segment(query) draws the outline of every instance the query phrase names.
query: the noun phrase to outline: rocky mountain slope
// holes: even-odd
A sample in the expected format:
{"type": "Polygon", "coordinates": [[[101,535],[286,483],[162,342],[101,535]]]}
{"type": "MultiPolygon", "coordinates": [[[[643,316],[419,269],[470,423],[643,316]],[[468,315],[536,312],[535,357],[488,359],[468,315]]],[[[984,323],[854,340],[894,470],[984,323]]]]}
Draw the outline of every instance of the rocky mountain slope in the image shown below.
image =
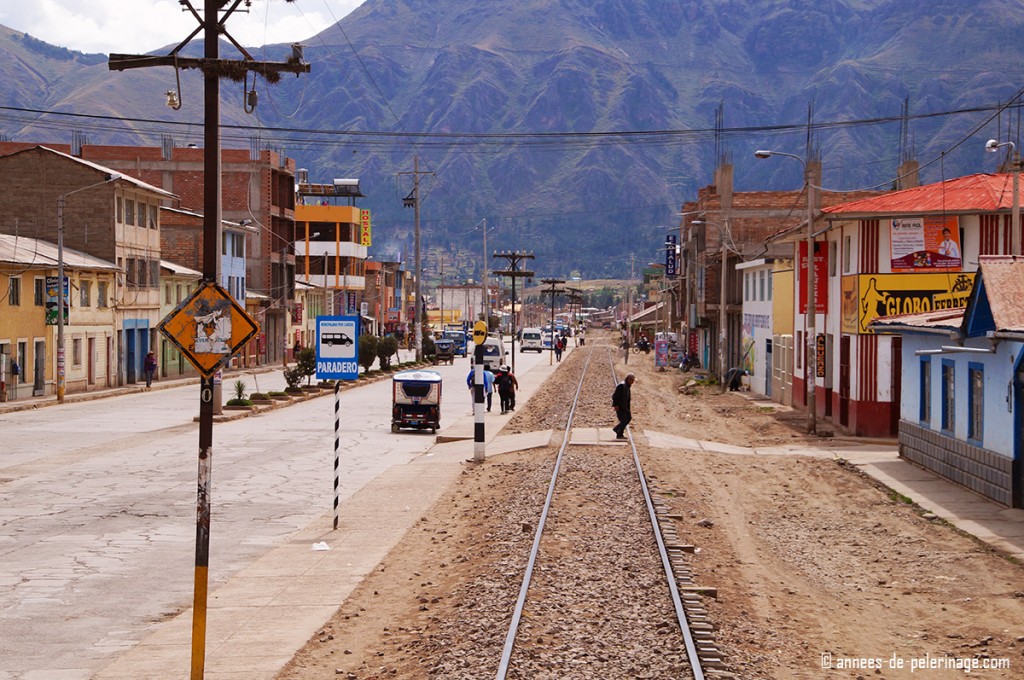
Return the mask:
{"type": "MultiPolygon", "coordinates": [[[[411,244],[412,211],[400,207],[411,186],[412,155],[434,176],[424,177],[422,215],[425,240],[431,246],[481,251],[479,220],[488,219],[488,249],[525,248],[537,252],[537,271],[562,276],[574,268],[589,276],[628,271],[630,251],[649,260],[682,202],[712,180],[715,163],[723,157],[734,162],[738,189],[789,188],[800,185],[800,164],[783,160],[755,161],[751,151],[762,146],[805,155],[808,117],[820,126],[812,136],[830,188],[855,188],[891,180],[903,152],[925,162],[924,181],[995,168],[981,150],[985,138],[1006,135],[1015,114],[990,123],[960,147],[952,146],[992,114],[989,110],[921,118],[926,114],[989,107],[1015,96],[1024,75],[1020,31],[1024,8],[1008,0],[546,0],[369,0],[337,25],[303,42],[312,73],[270,87],[259,81],[260,103],[256,116],[242,114],[240,84],[224,83],[224,124],[252,127],[225,129],[225,145],[281,147],[318,181],[359,175],[373,212],[378,244],[397,253],[411,244]],[[899,114],[908,101],[910,143],[901,150],[899,114]],[[874,124],[824,126],[824,123],[886,118],[874,124]]],[[[164,68],[112,73],[101,58],[60,50],[5,29],[0,32],[0,73],[8,85],[0,95],[0,105],[121,117],[124,122],[45,117],[0,110],[0,132],[12,139],[68,141],[73,129],[95,144],[109,141],[157,144],[165,134],[179,144],[198,140],[199,127],[138,122],[136,118],[200,123],[202,86],[194,73],[183,74],[183,109],[177,113],[163,107],[163,92],[176,85],[173,70],[164,68]]],[[[281,59],[291,52],[286,46],[268,46],[254,51],[259,59],[281,59]]]]}

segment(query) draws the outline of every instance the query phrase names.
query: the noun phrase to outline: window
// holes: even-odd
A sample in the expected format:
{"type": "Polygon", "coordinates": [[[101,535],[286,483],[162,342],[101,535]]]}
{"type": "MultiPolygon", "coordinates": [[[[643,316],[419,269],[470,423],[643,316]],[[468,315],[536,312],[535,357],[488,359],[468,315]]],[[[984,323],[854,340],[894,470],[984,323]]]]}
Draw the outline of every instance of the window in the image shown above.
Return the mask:
{"type": "Polygon", "coordinates": [[[165,304],[173,304],[173,300],[172,285],[168,283],[169,284],[165,284],[165,304]]]}
{"type": "Polygon", "coordinates": [[[954,430],[955,404],[955,365],[952,361],[946,360],[942,360],[942,383],[941,390],[942,402],[941,429],[946,432],[951,434],[954,430]]]}
{"type": "Polygon", "coordinates": [[[44,306],[46,301],[45,284],[45,279],[38,277],[34,279],[34,304],[37,306],[44,306]]]}
{"type": "Polygon", "coordinates": [[[969,415],[968,426],[968,440],[979,445],[983,442],[984,411],[984,364],[971,362],[968,365],[968,379],[969,383],[968,406],[969,415]]]}
{"type": "Polygon", "coordinates": [[[838,242],[834,241],[829,241],[829,273],[831,277],[835,277],[837,273],[838,249],[838,242]]]}
{"type": "Polygon", "coordinates": [[[765,283],[767,271],[762,270],[759,275],[759,294],[758,298],[761,302],[765,300],[765,288],[766,287],[765,283]]]}
{"type": "Polygon", "coordinates": [[[182,288],[181,284],[176,284],[175,289],[175,296],[176,294],[175,304],[180,303],[184,299],[182,293],[182,288]]]}
{"type": "Polygon", "coordinates": [[[72,342],[72,366],[81,366],[82,362],[82,339],[75,337],[72,342]]]}
{"type": "Polygon", "coordinates": [[[81,279],[79,288],[80,292],[80,307],[91,307],[91,281],[81,279]]]}
{"type": "Polygon", "coordinates": [[[158,229],[157,212],[157,205],[148,205],[148,224],[149,228],[154,229],[158,229]]]}
{"type": "Polygon", "coordinates": [[[843,273],[847,274],[851,273],[852,253],[852,236],[846,235],[843,240],[843,273]]]}
{"type": "Polygon", "coordinates": [[[135,225],[135,208],[136,204],[134,200],[125,200],[125,224],[130,225],[135,225]]]}
{"type": "Polygon", "coordinates": [[[108,305],[108,282],[102,281],[98,282],[97,293],[97,306],[100,308],[106,308],[108,305]]]}
{"type": "Polygon", "coordinates": [[[931,358],[926,356],[920,359],[920,371],[919,392],[920,396],[919,411],[919,420],[926,425],[931,422],[931,358]]]}
{"type": "Polygon", "coordinates": [[[773,298],[773,278],[774,272],[769,272],[767,276],[767,300],[772,302],[773,298]]]}
{"type": "Polygon", "coordinates": [[[123,198],[120,196],[116,196],[116,219],[117,223],[123,223],[123,198]]]}
{"type": "Polygon", "coordinates": [[[20,306],[21,281],[20,277],[9,277],[8,298],[8,304],[11,306],[20,306]]]}

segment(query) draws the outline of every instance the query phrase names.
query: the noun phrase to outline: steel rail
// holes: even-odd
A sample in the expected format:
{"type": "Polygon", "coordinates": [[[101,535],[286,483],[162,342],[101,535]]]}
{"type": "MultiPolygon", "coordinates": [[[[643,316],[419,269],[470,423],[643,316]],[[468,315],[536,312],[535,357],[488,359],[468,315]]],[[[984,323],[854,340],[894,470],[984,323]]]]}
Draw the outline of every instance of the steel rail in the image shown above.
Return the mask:
{"type": "MultiPolygon", "coordinates": [[[[654,506],[645,477],[631,430],[627,427],[629,443],[651,523],[670,593],[678,624],[683,636],[686,649],[694,680],[704,680],[703,668],[690,627],[688,619],[679,592],[674,573],[665,543],[661,533],[659,524],[654,506]]],[[[613,379],[617,378],[615,374],[614,361],[610,354],[613,379]]]]}
{"type": "MultiPolygon", "coordinates": [[[[572,425],[582,388],[594,350],[590,349],[583,369],[568,416],[562,443],[557,454],[548,490],[511,621],[496,676],[497,680],[506,680],[509,665],[538,554],[541,541],[552,502],[561,466],[570,438],[572,425]]],[[[694,680],[704,680],[705,676],[675,579],[666,547],[662,537],[654,506],[642,469],[635,443],[630,430],[628,437],[630,447],[655,537],[679,626],[682,633],[694,680]]],[[[614,367],[614,356],[608,352],[613,381],[617,379],[614,367]]]]}
{"type": "Polygon", "coordinates": [[[564,453],[567,448],[571,432],[571,427],[593,351],[588,354],[567,419],[563,440],[558,452],[547,494],[532,546],[524,576],[506,638],[496,677],[499,680],[506,678],[513,648],[531,580],[548,514],[553,500],[555,488],[564,453]]]}

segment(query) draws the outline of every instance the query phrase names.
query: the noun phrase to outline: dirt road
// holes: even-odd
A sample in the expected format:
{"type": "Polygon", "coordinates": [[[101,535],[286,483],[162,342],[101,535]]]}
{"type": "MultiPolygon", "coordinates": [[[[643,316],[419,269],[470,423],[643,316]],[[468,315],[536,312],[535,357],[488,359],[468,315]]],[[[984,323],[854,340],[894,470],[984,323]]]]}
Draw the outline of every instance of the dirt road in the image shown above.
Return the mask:
{"type": "MultiPolygon", "coordinates": [[[[772,446],[804,441],[801,418],[778,417],[736,394],[721,394],[716,387],[683,388],[688,375],[654,370],[651,358],[634,356],[618,372],[635,371],[633,428],[652,489],[672,506],[680,537],[700,547],[693,566],[702,585],[718,587],[719,597],[708,601],[719,647],[725,651],[730,670],[737,678],[961,678],[969,665],[972,678],[1024,678],[1024,589],[1022,568],[943,523],[923,518],[920,511],[843,462],[798,456],[756,457],[646,446],[645,429],[741,446],[772,446]]],[[[495,457],[480,465],[468,465],[459,482],[405,538],[330,622],[278,676],[284,680],[395,678],[486,678],[495,671],[461,662],[468,647],[500,647],[507,624],[492,603],[514,601],[532,536],[522,524],[540,509],[554,448],[495,457]]],[[[510,432],[553,428],[564,416],[571,398],[566,371],[559,370],[509,425],[510,432]]],[[[581,360],[584,352],[576,351],[566,361],[581,360]]],[[[594,677],[584,667],[575,678],[594,677]]]]}

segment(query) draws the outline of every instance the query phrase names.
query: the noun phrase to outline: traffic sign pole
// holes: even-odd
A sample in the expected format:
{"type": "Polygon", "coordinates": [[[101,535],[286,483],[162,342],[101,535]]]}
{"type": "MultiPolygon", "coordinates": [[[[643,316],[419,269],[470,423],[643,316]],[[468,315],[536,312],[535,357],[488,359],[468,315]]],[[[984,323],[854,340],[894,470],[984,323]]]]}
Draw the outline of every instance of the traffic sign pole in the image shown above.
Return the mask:
{"type": "Polygon", "coordinates": [[[485,417],[484,402],[485,398],[484,357],[484,343],[487,337],[488,325],[486,321],[478,321],[474,324],[473,333],[473,339],[475,344],[474,353],[474,418],[475,422],[474,431],[474,462],[483,462],[485,458],[485,417]]]}

